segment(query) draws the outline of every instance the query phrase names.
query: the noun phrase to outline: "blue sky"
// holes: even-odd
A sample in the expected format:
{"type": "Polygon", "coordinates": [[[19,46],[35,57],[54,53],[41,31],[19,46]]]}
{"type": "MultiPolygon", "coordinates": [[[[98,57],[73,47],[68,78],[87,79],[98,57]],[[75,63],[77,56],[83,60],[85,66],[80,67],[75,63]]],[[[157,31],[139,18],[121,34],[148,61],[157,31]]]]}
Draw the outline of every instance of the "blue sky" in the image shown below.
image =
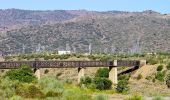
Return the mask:
{"type": "Polygon", "coordinates": [[[16,8],[19,9],[25,9],[30,10],[28,9],[35,10],[73,10],[82,9],[100,11],[116,10],[123,11],[137,11],[152,10],[157,11],[163,13],[170,13],[170,0],[0,0],[0,9],[16,8]]]}

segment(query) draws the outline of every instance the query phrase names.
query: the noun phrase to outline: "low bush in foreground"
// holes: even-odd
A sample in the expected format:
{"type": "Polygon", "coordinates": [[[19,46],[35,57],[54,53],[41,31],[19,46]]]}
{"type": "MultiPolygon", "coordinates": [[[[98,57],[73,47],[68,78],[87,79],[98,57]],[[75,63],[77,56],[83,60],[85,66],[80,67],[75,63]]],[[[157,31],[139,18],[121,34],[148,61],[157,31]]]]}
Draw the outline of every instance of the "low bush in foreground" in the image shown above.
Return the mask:
{"type": "Polygon", "coordinates": [[[170,62],[169,62],[166,67],[167,67],[168,70],[170,70],[170,62]]]}
{"type": "Polygon", "coordinates": [[[108,78],[104,78],[96,77],[98,78],[94,78],[94,84],[96,85],[96,89],[102,90],[106,90],[111,89],[112,84],[111,80],[107,79],[108,78]]]}
{"type": "Polygon", "coordinates": [[[169,89],[170,87],[170,74],[168,74],[166,78],[166,84],[169,89]]]}
{"type": "Polygon", "coordinates": [[[124,74],[124,75],[119,76],[118,79],[118,83],[116,89],[117,92],[120,93],[125,93],[129,91],[128,81],[129,79],[129,75],[124,74]]]}
{"type": "Polygon", "coordinates": [[[159,65],[157,68],[157,71],[162,71],[163,69],[163,65],[159,65]]]}
{"type": "Polygon", "coordinates": [[[124,100],[143,100],[143,97],[139,95],[135,95],[130,97],[129,97],[124,100]]]}
{"type": "Polygon", "coordinates": [[[22,66],[18,69],[11,70],[6,73],[5,76],[6,77],[7,77],[12,80],[17,80],[21,82],[31,83],[32,82],[37,80],[37,78],[35,77],[33,72],[29,66],[24,65],[22,66]]]}
{"type": "Polygon", "coordinates": [[[46,96],[47,97],[57,97],[61,96],[64,90],[64,88],[62,84],[62,83],[59,82],[56,78],[52,77],[44,77],[40,80],[39,81],[38,83],[42,91],[46,96]]]}
{"type": "Polygon", "coordinates": [[[155,78],[160,81],[163,82],[165,77],[165,72],[162,72],[160,71],[155,74],[155,78]]]}

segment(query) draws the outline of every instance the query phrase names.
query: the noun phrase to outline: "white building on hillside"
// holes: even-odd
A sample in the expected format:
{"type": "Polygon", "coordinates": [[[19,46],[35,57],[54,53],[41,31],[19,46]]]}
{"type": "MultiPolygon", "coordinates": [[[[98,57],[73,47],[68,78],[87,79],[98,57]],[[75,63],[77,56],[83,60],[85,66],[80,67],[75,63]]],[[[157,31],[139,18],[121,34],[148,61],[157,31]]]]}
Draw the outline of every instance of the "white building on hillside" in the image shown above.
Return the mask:
{"type": "Polygon", "coordinates": [[[64,51],[58,51],[58,54],[61,55],[67,54],[71,54],[71,51],[66,51],[62,50],[64,51]]]}

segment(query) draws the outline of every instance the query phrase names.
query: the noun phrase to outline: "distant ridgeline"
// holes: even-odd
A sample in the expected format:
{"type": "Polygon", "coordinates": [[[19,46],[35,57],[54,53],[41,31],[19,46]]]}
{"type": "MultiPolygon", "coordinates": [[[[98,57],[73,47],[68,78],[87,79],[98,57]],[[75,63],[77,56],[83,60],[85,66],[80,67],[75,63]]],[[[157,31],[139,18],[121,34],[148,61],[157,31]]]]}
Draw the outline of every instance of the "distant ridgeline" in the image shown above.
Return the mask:
{"type": "Polygon", "coordinates": [[[135,12],[122,12],[116,11],[102,12],[79,10],[71,11],[71,10],[39,11],[20,10],[14,9],[9,9],[7,10],[0,10],[0,44],[0,49],[6,53],[4,54],[22,54],[36,52],[54,52],[59,50],[63,50],[70,51],[74,53],[111,53],[129,53],[129,54],[145,52],[166,52],[170,51],[170,18],[169,14],[161,14],[153,11],[135,12]]]}

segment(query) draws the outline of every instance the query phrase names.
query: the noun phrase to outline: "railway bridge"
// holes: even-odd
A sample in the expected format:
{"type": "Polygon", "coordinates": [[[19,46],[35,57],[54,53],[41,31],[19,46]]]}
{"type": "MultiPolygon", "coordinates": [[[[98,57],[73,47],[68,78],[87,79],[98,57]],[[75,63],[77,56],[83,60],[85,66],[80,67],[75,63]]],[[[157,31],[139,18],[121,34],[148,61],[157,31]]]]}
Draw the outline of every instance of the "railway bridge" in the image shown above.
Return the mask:
{"type": "Polygon", "coordinates": [[[127,66],[128,67],[140,67],[146,64],[146,60],[114,60],[112,61],[6,61],[0,62],[0,69],[16,69],[20,67],[22,65],[27,65],[33,68],[35,72],[35,74],[40,80],[40,69],[43,68],[77,68],[78,74],[78,83],[80,83],[80,78],[84,76],[85,71],[84,69],[88,67],[108,67],[109,69],[109,79],[113,82],[111,83],[116,84],[118,83],[117,78],[117,67],[127,66]]]}

